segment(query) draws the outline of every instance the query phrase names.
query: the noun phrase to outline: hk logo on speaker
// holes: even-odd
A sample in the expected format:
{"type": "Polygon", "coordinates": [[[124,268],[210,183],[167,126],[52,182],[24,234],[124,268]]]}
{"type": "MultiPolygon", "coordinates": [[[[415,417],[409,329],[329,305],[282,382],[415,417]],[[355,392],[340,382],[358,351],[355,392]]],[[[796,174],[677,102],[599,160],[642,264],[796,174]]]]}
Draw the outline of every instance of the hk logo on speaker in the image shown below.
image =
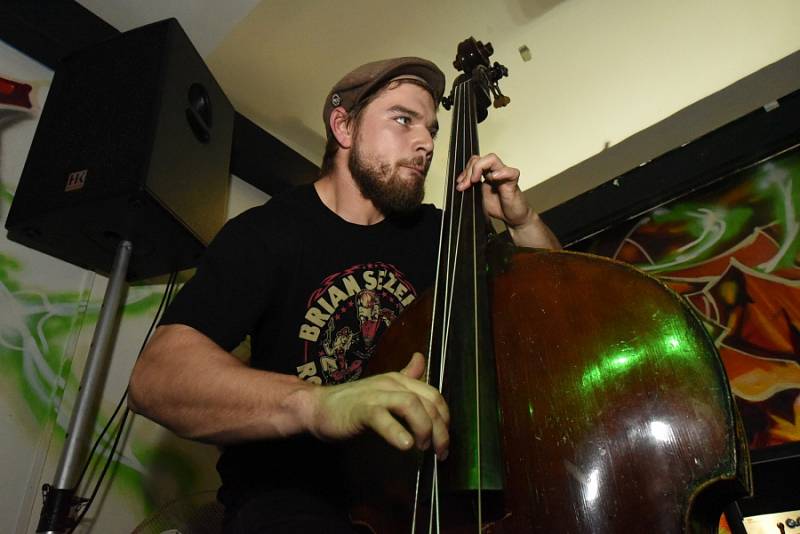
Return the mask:
{"type": "Polygon", "coordinates": [[[78,171],[68,174],[66,183],[65,192],[77,190],[83,188],[85,184],[88,169],[78,171]]]}

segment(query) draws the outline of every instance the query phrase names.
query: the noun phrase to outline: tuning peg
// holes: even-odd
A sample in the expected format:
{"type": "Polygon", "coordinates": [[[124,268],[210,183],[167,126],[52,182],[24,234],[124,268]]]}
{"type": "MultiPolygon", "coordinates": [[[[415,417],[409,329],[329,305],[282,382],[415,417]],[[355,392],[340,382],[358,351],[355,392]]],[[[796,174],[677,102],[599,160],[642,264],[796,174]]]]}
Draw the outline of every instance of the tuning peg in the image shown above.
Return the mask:
{"type": "Polygon", "coordinates": [[[508,76],[508,70],[505,66],[495,62],[493,66],[489,69],[490,79],[494,82],[496,82],[502,78],[508,76]]]}
{"type": "Polygon", "coordinates": [[[445,97],[441,99],[441,104],[445,110],[449,111],[452,107],[453,103],[453,99],[452,96],[448,96],[450,97],[445,97]]]}
{"type": "Polygon", "coordinates": [[[507,106],[510,102],[511,101],[510,97],[505,96],[505,95],[500,94],[494,98],[493,104],[494,108],[498,108],[507,106]]]}

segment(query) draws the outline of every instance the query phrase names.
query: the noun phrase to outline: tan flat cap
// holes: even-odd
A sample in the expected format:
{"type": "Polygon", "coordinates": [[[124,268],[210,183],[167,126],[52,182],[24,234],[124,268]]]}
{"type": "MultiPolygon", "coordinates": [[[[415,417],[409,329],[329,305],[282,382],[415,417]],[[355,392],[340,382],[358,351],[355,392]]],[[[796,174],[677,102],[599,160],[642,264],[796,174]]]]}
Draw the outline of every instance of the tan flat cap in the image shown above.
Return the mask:
{"type": "Polygon", "coordinates": [[[329,121],[330,114],[334,108],[341,106],[349,111],[356,104],[376,90],[386,82],[399,76],[408,75],[420,78],[428,85],[434,97],[437,106],[443,95],[445,87],[445,77],[441,70],[433,63],[425,59],[414,57],[401,57],[367,63],[346,74],[340,81],[335,84],[327,96],[323,110],[323,119],[328,137],[331,136],[329,121]]]}

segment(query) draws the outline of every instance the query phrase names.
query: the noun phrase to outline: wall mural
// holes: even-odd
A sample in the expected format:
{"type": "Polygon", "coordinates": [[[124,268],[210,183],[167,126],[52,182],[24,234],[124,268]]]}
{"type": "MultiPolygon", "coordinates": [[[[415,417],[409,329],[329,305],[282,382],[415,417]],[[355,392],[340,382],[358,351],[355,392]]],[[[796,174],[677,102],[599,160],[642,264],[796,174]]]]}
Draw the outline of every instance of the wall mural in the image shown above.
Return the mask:
{"type": "MultiPolygon", "coordinates": [[[[751,447],[758,448],[800,440],[800,244],[798,210],[800,191],[800,149],[796,148],[731,176],[709,191],[687,197],[594,238],[591,251],[623,260],[663,279],[692,304],[716,341],[745,422],[751,447]]],[[[13,425],[27,425],[28,440],[16,442],[12,447],[30,447],[36,433],[53,433],[47,461],[52,464],[61,448],[79,377],[72,369],[73,356],[86,350],[97,319],[104,283],[89,273],[7,241],[4,230],[0,236],[0,351],[1,401],[18,416],[13,425]]],[[[95,531],[102,531],[103,516],[111,516],[107,524],[125,530],[119,521],[119,508],[133,509],[128,515],[140,519],[175,498],[216,486],[212,449],[183,442],[139,418],[113,468],[117,496],[93,511],[95,531]]],[[[15,126],[22,122],[35,123],[40,110],[30,99],[32,84],[0,71],[0,169],[7,169],[11,159],[21,171],[28,145],[14,142],[15,126]]],[[[160,300],[163,284],[130,287],[116,350],[123,346],[129,366],[160,300]]],[[[4,216],[14,196],[9,176],[0,175],[0,204],[4,216]]],[[[104,399],[97,431],[105,424],[117,400],[114,396],[104,399]]],[[[100,462],[109,454],[110,436],[95,455],[100,462]]],[[[41,480],[30,478],[28,491],[37,492],[41,480]]],[[[42,474],[46,482],[55,467],[42,474]]]]}
{"type": "Polygon", "coordinates": [[[703,192],[690,195],[603,233],[593,240],[590,251],[630,263],[660,278],[686,298],[704,322],[716,343],[731,383],[746,429],[752,450],[800,440],[800,257],[800,209],[800,147],[795,147],[772,158],[735,173],[703,192]]]}
{"type": "MultiPolygon", "coordinates": [[[[0,430],[4,438],[4,454],[18,455],[21,466],[12,483],[17,496],[38,494],[41,483],[51,481],[62,446],[89,341],[97,321],[106,279],[8,241],[4,228],[0,233],[0,375],[2,386],[0,395],[4,416],[0,430]],[[46,465],[39,480],[34,459],[27,464],[37,446],[46,450],[46,465]]],[[[112,468],[114,495],[104,498],[103,507],[95,504],[88,517],[94,518],[94,531],[110,531],[100,526],[106,521],[116,529],[129,530],[159,507],[176,498],[215,487],[217,483],[213,468],[216,451],[210,447],[186,442],[144,420],[138,418],[112,468]],[[120,524],[120,516],[130,518],[120,524]]],[[[0,225],[4,225],[17,180],[23,165],[30,139],[15,139],[20,124],[26,123],[29,136],[42,108],[31,102],[32,84],[0,71],[0,159],[3,164],[0,175],[0,225]]],[[[164,288],[163,282],[129,287],[106,393],[95,430],[97,435],[109,418],[124,389],[128,372],[159,304],[164,288]]],[[[13,532],[16,512],[24,507],[18,501],[9,503],[0,522],[0,530],[13,532]]],[[[113,438],[113,431],[99,447],[93,461],[100,466],[108,456],[113,438]]],[[[32,522],[38,517],[39,507],[32,504],[32,522]]],[[[95,468],[89,472],[96,477],[100,470],[95,468]]]]}

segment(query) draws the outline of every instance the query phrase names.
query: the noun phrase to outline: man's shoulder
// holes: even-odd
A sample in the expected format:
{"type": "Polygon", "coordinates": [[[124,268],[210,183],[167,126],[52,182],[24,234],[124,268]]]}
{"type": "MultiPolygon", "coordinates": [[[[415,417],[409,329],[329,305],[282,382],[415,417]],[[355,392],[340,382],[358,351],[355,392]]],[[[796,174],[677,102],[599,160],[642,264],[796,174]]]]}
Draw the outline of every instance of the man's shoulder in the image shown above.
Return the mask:
{"type": "Polygon", "coordinates": [[[391,218],[393,224],[402,229],[428,229],[432,227],[438,227],[441,219],[441,210],[436,207],[432,204],[423,204],[411,213],[402,215],[395,216],[391,218]]]}
{"type": "Polygon", "coordinates": [[[229,220],[227,224],[241,225],[245,226],[255,224],[259,226],[264,222],[275,221],[284,221],[295,218],[299,215],[299,209],[308,205],[313,199],[310,194],[313,186],[311,184],[293,187],[277,194],[263,204],[247,209],[229,220]]]}
{"type": "Polygon", "coordinates": [[[442,211],[433,204],[422,204],[420,208],[422,224],[427,227],[438,227],[440,224],[442,215],[442,211]]]}
{"type": "Polygon", "coordinates": [[[282,208],[292,208],[313,203],[318,199],[313,183],[308,183],[291,187],[280,192],[274,196],[266,204],[274,203],[282,208]]]}
{"type": "Polygon", "coordinates": [[[423,212],[425,217],[437,219],[440,219],[442,214],[442,210],[437,207],[434,204],[426,203],[420,206],[421,211],[423,212]]]}
{"type": "Polygon", "coordinates": [[[290,241],[295,238],[300,214],[303,213],[302,204],[299,200],[302,193],[298,194],[294,189],[278,194],[262,204],[245,210],[229,219],[215,236],[212,248],[223,249],[227,246],[237,246],[244,241],[253,244],[269,244],[273,249],[279,242],[290,241]]]}

